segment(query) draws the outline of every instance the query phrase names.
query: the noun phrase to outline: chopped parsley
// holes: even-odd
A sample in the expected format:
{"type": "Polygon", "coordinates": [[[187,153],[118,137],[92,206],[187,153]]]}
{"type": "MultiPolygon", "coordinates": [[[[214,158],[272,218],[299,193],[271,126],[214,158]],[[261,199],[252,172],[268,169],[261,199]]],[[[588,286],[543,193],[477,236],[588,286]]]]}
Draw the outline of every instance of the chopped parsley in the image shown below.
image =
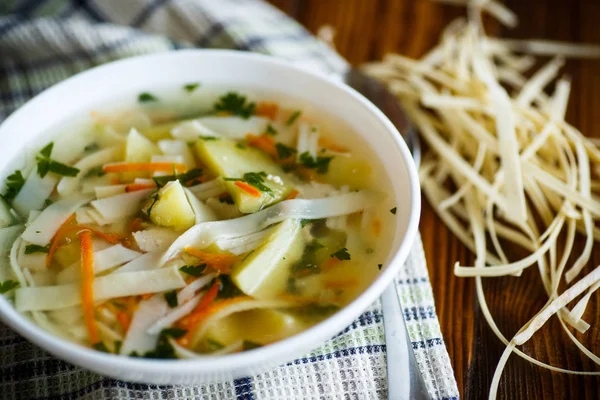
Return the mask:
{"type": "Polygon", "coordinates": [[[331,315],[338,311],[340,308],[339,306],[332,304],[325,305],[314,303],[310,303],[298,310],[298,313],[302,315],[311,316],[326,317],[331,315]]]}
{"type": "Polygon", "coordinates": [[[342,261],[346,260],[350,260],[351,258],[350,254],[348,252],[347,248],[343,248],[330,255],[331,258],[337,258],[337,259],[342,261]]]}
{"type": "Polygon", "coordinates": [[[266,128],[266,132],[264,132],[268,135],[274,136],[278,134],[278,131],[269,123],[266,128]]]}
{"type": "Polygon", "coordinates": [[[148,358],[169,359],[177,358],[174,350],[168,339],[169,335],[164,329],[160,334],[158,340],[157,345],[154,350],[146,352],[146,353],[140,357],[148,358]]]}
{"type": "Polygon", "coordinates": [[[221,299],[227,298],[231,298],[243,295],[243,294],[236,285],[232,282],[230,277],[227,275],[222,275],[219,279],[221,284],[219,292],[217,297],[221,299]]]}
{"type": "Polygon", "coordinates": [[[93,348],[98,351],[102,352],[109,353],[109,351],[104,342],[100,341],[92,345],[92,349],[93,348]]]}
{"type": "Polygon", "coordinates": [[[20,283],[12,280],[5,280],[7,281],[0,282],[0,294],[4,294],[10,291],[11,290],[16,288],[20,286],[20,283]]]}
{"type": "Polygon", "coordinates": [[[301,259],[292,266],[292,272],[297,273],[306,271],[312,274],[316,274],[321,272],[320,268],[317,264],[316,256],[316,252],[321,249],[325,247],[323,244],[316,240],[314,240],[306,245],[301,259]]]}
{"type": "Polygon", "coordinates": [[[51,199],[47,198],[44,202],[45,206],[49,206],[54,203],[53,202],[51,199]]]}
{"type": "Polygon", "coordinates": [[[174,308],[178,306],[178,301],[177,294],[176,290],[172,290],[172,291],[165,293],[164,296],[165,299],[170,308],[174,308]]]}
{"type": "Polygon", "coordinates": [[[200,178],[203,174],[203,170],[200,168],[195,168],[187,172],[180,174],[169,175],[161,176],[157,176],[152,178],[156,184],[158,188],[165,186],[168,182],[178,180],[185,185],[186,183],[193,182],[198,178],[200,178]]]}
{"type": "Polygon", "coordinates": [[[299,109],[292,114],[286,122],[286,125],[290,126],[299,118],[302,113],[299,109]]]}
{"type": "Polygon", "coordinates": [[[150,218],[152,209],[159,199],[158,193],[156,192],[151,196],[152,202],[148,207],[146,211],[145,211],[147,216],[150,218]]]}
{"type": "Polygon", "coordinates": [[[146,92],[145,92],[138,94],[138,102],[142,103],[149,102],[154,102],[159,100],[155,97],[155,96],[150,93],[146,92]]]}
{"type": "Polygon", "coordinates": [[[248,102],[246,96],[241,95],[235,92],[230,92],[219,98],[213,109],[218,112],[229,112],[233,114],[233,115],[237,115],[245,119],[247,119],[254,114],[255,108],[255,103],[251,102],[248,102]]]}
{"type": "Polygon", "coordinates": [[[200,264],[202,265],[192,266],[184,266],[180,268],[180,272],[181,271],[191,276],[196,277],[200,277],[205,270],[206,268],[206,264],[200,264]]]}
{"type": "Polygon", "coordinates": [[[263,345],[252,341],[246,340],[244,340],[243,343],[243,350],[245,351],[255,349],[263,346],[263,345]]]}
{"type": "Polygon", "coordinates": [[[276,143],[276,145],[275,145],[279,159],[283,160],[288,158],[294,155],[297,151],[297,150],[291,147],[289,147],[281,143],[276,143]]]}
{"type": "Polygon", "coordinates": [[[122,346],[122,341],[118,340],[117,339],[114,343],[114,346],[115,354],[119,354],[122,346]]]}
{"type": "Polygon", "coordinates": [[[41,150],[39,155],[36,157],[37,165],[37,171],[40,177],[43,178],[47,175],[48,172],[52,172],[64,176],[71,177],[75,177],[81,171],[78,169],[59,162],[50,158],[53,148],[54,143],[51,142],[41,150]]]}
{"type": "Polygon", "coordinates": [[[241,150],[247,149],[246,148],[246,146],[241,143],[237,143],[236,145],[236,149],[237,148],[241,150]]]}
{"type": "Polygon", "coordinates": [[[268,175],[264,172],[249,172],[244,174],[242,178],[232,178],[228,177],[222,178],[226,181],[241,181],[247,183],[262,192],[264,192],[270,195],[273,195],[273,191],[269,187],[264,184],[265,179],[268,175]]]}
{"type": "Polygon", "coordinates": [[[6,192],[3,196],[6,201],[9,202],[13,200],[16,196],[22,187],[25,183],[25,180],[20,170],[16,170],[13,174],[9,175],[6,180],[6,192]]]}
{"type": "Polygon", "coordinates": [[[199,138],[203,140],[204,141],[214,141],[219,140],[219,137],[213,136],[200,135],[199,138]]]}
{"type": "Polygon", "coordinates": [[[30,244],[25,247],[24,254],[43,253],[48,253],[49,251],[49,245],[45,246],[42,246],[34,244],[30,244]]]}
{"type": "Polygon", "coordinates": [[[162,330],[162,335],[170,337],[177,339],[183,337],[187,332],[187,330],[179,328],[173,327],[169,328],[166,328],[162,330]]]}
{"type": "Polygon", "coordinates": [[[308,219],[301,219],[300,223],[302,228],[304,228],[304,227],[312,222],[312,220],[308,219]]]}
{"type": "Polygon", "coordinates": [[[300,163],[308,168],[315,169],[318,174],[324,174],[328,172],[329,164],[333,158],[333,156],[327,157],[317,156],[316,159],[311,156],[309,152],[305,152],[300,155],[300,163]]]}
{"type": "Polygon", "coordinates": [[[213,339],[209,338],[207,338],[206,341],[206,345],[208,350],[211,351],[215,351],[223,349],[225,346],[221,343],[213,339]]]}
{"type": "Polygon", "coordinates": [[[88,170],[84,176],[84,178],[95,177],[100,177],[105,175],[106,174],[104,171],[102,166],[96,166],[98,167],[94,167],[88,170]]]}
{"type": "Polygon", "coordinates": [[[397,207],[395,207],[391,209],[390,212],[395,215],[397,211],[397,207]]]}
{"type": "Polygon", "coordinates": [[[383,265],[384,264],[378,264],[378,269],[381,270],[381,269],[383,265]]]}
{"type": "Polygon", "coordinates": [[[196,82],[197,83],[190,83],[183,86],[183,88],[187,93],[191,93],[195,91],[200,85],[200,84],[196,82]]]}
{"type": "Polygon", "coordinates": [[[223,194],[218,197],[219,202],[222,203],[232,205],[235,203],[231,196],[228,194],[223,194]]]}
{"type": "Polygon", "coordinates": [[[91,143],[84,147],[84,152],[92,152],[96,151],[100,149],[100,145],[96,143],[91,143]]]}

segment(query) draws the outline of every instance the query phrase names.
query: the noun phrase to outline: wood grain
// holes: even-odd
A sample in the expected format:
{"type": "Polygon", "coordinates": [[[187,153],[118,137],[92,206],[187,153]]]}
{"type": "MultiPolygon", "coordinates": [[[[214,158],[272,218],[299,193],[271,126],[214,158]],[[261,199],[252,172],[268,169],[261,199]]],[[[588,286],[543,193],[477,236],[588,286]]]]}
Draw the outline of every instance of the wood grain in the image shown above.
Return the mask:
{"type": "MultiPolygon", "coordinates": [[[[339,52],[355,65],[380,58],[388,52],[395,52],[414,57],[421,56],[436,43],[443,28],[450,20],[465,14],[462,8],[441,5],[429,0],[269,0],[313,32],[325,24],[336,28],[336,45],[339,52]]],[[[493,374],[504,347],[494,335],[484,319],[476,299],[474,280],[454,277],[452,267],[456,260],[467,265],[474,263],[473,256],[449,231],[425,202],[420,225],[440,323],[462,397],[468,399],[482,399],[487,397],[493,374]]],[[[600,44],[600,0],[507,0],[506,4],[517,13],[521,21],[519,28],[509,31],[490,24],[490,32],[508,37],[556,39],[574,42],[600,44]]],[[[512,355],[501,379],[499,397],[505,399],[600,399],[600,378],[569,375],[550,372],[512,355]]],[[[547,301],[536,271],[533,267],[518,278],[499,278],[483,280],[487,301],[500,330],[510,338],[547,301]]],[[[572,77],[573,87],[567,119],[588,136],[600,137],[600,61],[594,60],[568,61],[565,72],[572,77]]],[[[555,319],[522,348],[524,352],[540,360],[563,368],[594,371],[600,370],[571,343],[555,319]]],[[[597,323],[585,334],[576,337],[591,350],[600,354],[600,296],[594,295],[584,319],[597,323]]],[[[600,263],[600,248],[596,245],[589,270],[600,263]]],[[[583,247],[583,240],[579,237],[574,254],[579,254],[583,247]]]]}

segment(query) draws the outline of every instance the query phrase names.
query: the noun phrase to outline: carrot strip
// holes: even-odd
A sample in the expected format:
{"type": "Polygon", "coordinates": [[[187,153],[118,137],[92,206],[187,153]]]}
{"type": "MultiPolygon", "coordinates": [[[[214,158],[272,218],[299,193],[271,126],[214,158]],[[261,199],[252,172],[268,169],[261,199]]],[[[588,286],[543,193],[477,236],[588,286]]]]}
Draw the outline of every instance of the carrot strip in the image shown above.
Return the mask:
{"type": "Polygon", "coordinates": [[[75,214],[73,214],[60,226],[51,240],[49,250],[46,257],[46,267],[50,267],[53,257],[56,251],[60,245],[60,238],[62,238],[67,231],[67,228],[71,222],[75,219],[75,214]]]}
{"type": "Polygon", "coordinates": [[[112,178],[111,180],[111,184],[114,185],[119,185],[121,183],[119,179],[117,178],[112,178]]]}
{"type": "Polygon", "coordinates": [[[279,110],[279,104],[272,102],[260,102],[256,104],[255,113],[258,116],[266,117],[272,120],[275,119],[279,110]]]}
{"type": "Polygon", "coordinates": [[[286,198],[286,200],[289,200],[294,199],[299,195],[299,191],[297,190],[293,190],[286,198]]]}
{"type": "Polygon", "coordinates": [[[220,281],[216,280],[213,284],[207,291],[198,304],[191,313],[186,316],[180,320],[180,325],[189,327],[191,323],[192,324],[198,321],[198,316],[212,303],[213,303],[217,296],[221,286],[220,281]]]}
{"type": "Polygon", "coordinates": [[[81,256],[82,278],[82,289],[81,293],[82,299],[82,305],[85,324],[88,331],[89,338],[91,343],[94,344],[98,343],[99,339],[96,323],[94,316],[94,297],[93,293],[94,271],[93,267],[94,261],[93,257],[92,240],[91,231],[85,230],[78,233],[79,241],[80,239],[81,256]]]}
{"type": "Polygon", "coordinates": [[[380,235],[381,231],[381,222],[379,219],[375,219],[373,222],[372,229],[375,236],[377,237],[380,235]]]}
{"type": "Polygon", "coordinates": [[[342,261],[336,258],[329,258],[324,264],[323,266],[324,270],[330,270],[341,262],[342,261]]]}
{"type": "Polygon", "coordinates": [[[151,293],[146,293],[141,295],[140,296],[141,300],[146,300],[150,298],[155,294],[151,293]]]}
{"type": "Polygon", "coordinates": [[[251,134],[247,134],[246,139],[249,146],[255,147],[263,151],[268,154],[273,158],[278,159],[278,153],[273,138],[265,134],[258,136],[251,134]]]}
{"type": "Polygon", "coordinates": [[[105,164],[103,167],[103,171],[107,173],[118,172],[158,172],[156,171],[165,172],[173,172],[174,169],[177,172],[184,172],[188,169],[184,164],[165,162],[132,163],[124,162],[119,162],[115,163],[105,164]]]}
{"type": "Polygon", "coordinates": [[[118,321],[124,332],[127,332],[131,322],[129,315],[125,312],[121,311],[116,314],[116,317],[118,321]]]}
{"type": "Polygon", "coordinates": [[[134,183],[130,184],[127,184],[125,188],[126,192],[133,192],[141,190],[150,189],[156,188],[156,184],[152,183],[134,183]]]}
{"type": "Polygon", "coordinates": [[[234,184],[241,189],[247,193],[254,197],[259,198],[261,197],[261,193],[259,190],[252,186],[244,182],[240,181],[235,181],[234,184]]]}
{"type": "Polygon", "coordinates": [[[239,257],[232,254],[222,253],[211,253],[200,250],[191,247],[187,247],[183,249],[187,253],[195,257],[199,258],[201,263],[207,264],[207,266],[213,269],[222,273],[229,274],[233,265],[239,260],[239,257]]]}

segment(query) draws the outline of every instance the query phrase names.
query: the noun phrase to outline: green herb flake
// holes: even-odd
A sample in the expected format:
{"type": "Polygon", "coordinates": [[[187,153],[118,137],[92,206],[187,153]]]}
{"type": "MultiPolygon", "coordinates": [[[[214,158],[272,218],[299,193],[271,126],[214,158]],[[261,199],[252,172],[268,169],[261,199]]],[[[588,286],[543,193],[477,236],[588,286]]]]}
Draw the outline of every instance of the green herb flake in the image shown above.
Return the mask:
{"type": "Polygon", "coordinates": [[[181,271],[191,276],[196,277],[200,277],[205,270],[206,268],[206,264],[200,264],[202,265],[192,266],[184,266],[180,268],[180,272],[181,271]]]}
{"type": "Polygon", "coordinates": [[[100,149],[100,145],[96,143],[92,143],[87,145],[84,147],[84,152],[88,153],[96,151],[100,149]]]}
{"type": "Polygon", "coordinates": [[[246,97],[235,92],[229,92],[223,96],[216,102],[214,106],[214,110],[218,112],[228,112],[246,119],[250,118],[254,114],[255,108],[255,103],[251,102],[248,102],[246,97]]]}
{"type": "Polygon", "coordinates": [[[159,199],[158,193],[156,191],[150,198],[152,199],[152,203],[149,206],[146,211],[145,210],[147,216],[150,217],[152,209],[159,199]]]}
{"type": "Polygon", "coordinates": [[[119,354],[122,347],[122,341],[118,340],[114,341],[114,348],[115,354],[119,354]]]}
{"type": "Polygon", "coordinates": [[[378,264],[378,269],[381,270],[381,269],[383,265],[384,264],[378,264]]]}
{"type": "Polygon", "coordinates": [[[237,148],[241,150],[245,150],[247,147],[241,143],[237,143],[236,145],[236,149],[237,148]]]}
{"type": "Polygon", "coordinates": [[[71,177],[75,177],[80,172],[77,168],[69,166],[60,162],[50,159],[54,144],[55,143],[51,142],[42,149],[39,154],[36,158],[37,164],[37,171],[40,177],[43,178],[46,176],[48,172],[52,172],[64,176],[71,177]]]}
{"type": "Polygon", "coordinates": [[[48,199],[45,200],[44,203],[45,206],[49,206],[53,204],[53,201],[52,200],[48,198],[48,199]]]}
{"type": "Polygon", "coordinates": [[[347,248],[343,248],[330,255],[331,258],[336,258],[342,261],[346,260],[350,260],[351,258],[350,254],[348,252],[347,248]]]}
{"type": "Polygon", "coordinates": [[[5,280],[7,281],[0,282],[0,294],[5,294],[11,290],[12,290],[19,287],[21,283],[11,280],[5,280]]]}
{"type": "Polygon", "coordinates": [[[255,250],[253,250],[249,252],[243,257],[244,258],[240,261],[243,262],[247,259],[247,258],[253,254],[255,250]]]}
{"type": "Polygon", "coordinates": [[[24,254],[43,253],[48,253],[49,251],[49,245],[46,246],[42,246],[34,244],[30,244],[25,246],[24,254]]]}
{"type": "Polygon", "coordinates": [[[167,328],[163,329],[161,334],[164,336],[171,337],[177,339],[178,339],[184,336],[187,332],[187,330],[179,328],[173,327],[169,328],[167,328]]]}
{"type": "Polygon", "coordinates": [[[266,133],[268,135],[274,136],[278,134],[278,131],[269,123],[266,128],[265,134],[266,133]]]}
{"type": "Polygon", "coordinates": [[[246,340],[244,340],[243,343],[243,350],[246,351],[262,347],[263,345],[252,341],[246,340]]]}
{"type": "Polygon", "coordinates": [[[302,228],[303,228],[309,224],[312,223],[312,220],[308,219],[301,219],[300,223],[302,228]]]}
{"type": "Polygon", "coordinates": [[[177,294],[176,290],[172,290],[172,291],[165,293],[164,296],[165,299],[170,308],[174,308],[178,306],[178,301],[177,294]]]}
{"type": "Polygon", "coordinates": [[[220,290],[217,297],[221,299],[237,297],[243,295],[243,292],[234,284],[229,275],[223,275],[219,278],[221,285],[220,290]]]}
{"type": "Polygon", "coordinates": [[[102,352],[109,353],[109,351],[104,342],[100,341],[92,345],[92,348],[98,351],[102,352]]]}
{"type": "Polygon", "coordinates": [[[6,185],[6,192],[3,196],[6,201],[10,202],[14,199],[25,183],[25,180],[20,170],[17,170],[7,177],[5,185],[6,185]]]}
{"type": "Polygon", "coordinates": [[[102,166],[98,166],[92,168],[87,171],[83,178],[98,177],[100,177],[106,175],[106,174],[104,171],[102,166]]]}
{"type": "Polygon", "coordinates": [[[206,345],[208,350],[212,352],[213,351],[215,351],[223,349],[225,346],[221,343],[213,339],[209,338],[207,338],[206,341],[206,345]]]}
{"type": "Polygon", "coordinates": [[[334,157],[332,156],[327,157],[317,156],[316,159],[311,156],[309,152],[305,152],[300,155],[300,163],[308,168],[315,169],[318,174],[324,174],[328,172],[329,164],[334,157]]]}
{"type": "Polygon", "coordinates": [[[395,207],[391,209],[390,212],[395,215],[396,215],[397,209],[397,207],[395,207]]]}
{"type": "Polygon", "coordinates": [[[290,126],[301,116],[302,112],[303,111],[297,110],[292,114],[286,122],[286,125],[290,126]]]}
{"type": "Polygon", "coordinates": [[[249,172],[244,174],[242,178],[234,178],[228,177],[222,178],[226,181],[241,181],[247,183],[262,192],[264,192],[272,196],[273,196],[273,192],[270,187],[266,186],[264,182],[267,175],[265,172],[249,172]]]}
{"type": "Polygon", "coordinates": [[[143,92],[138,95],[138,102],[142,103],[153,102],[158,101],[158,97],[157,99],[155,96],[148,92],[143,92]]]}
{"type": "Polygon", "coordinates": [[[204,141],[215,141],[219,140],[219,137],[214,136],[210,136],[200,135],[199,138],[204,141]]]}
{"type": "Polygon", "coordinates": [[[178,174],[161,176],[157,176],[152,178],[158,188],[161,188],[171,181],[179,180],[183,185],[193,182],[202,176],[203,176],[203,170],[200,168],[195,168],[183,174],[178,174]]]}
{"type": "Polygon", "coordinates": [[[297,150],[291,147],[289,147],[281,143],[276,143],[276,145],[275,145],[279,159],[283,160],[288,158],[294,155],[297,151],[297,150]]]}
{"type": "Polygon", "coordinates": [[[154,350],[147,352],[140,357],[148,358],[161,359],[173,359],[177,358],[174,350],[172,346],[169,341],[168,336],[165,332],[165,329],[160,333],[156,348],[154,350]]]}
{"type": "Polygon", "coordinates": [[[183,88],[187,93],[191,93],[195,91],[200,85],[200,83],[191,83],[184,85],[183,88]]]}

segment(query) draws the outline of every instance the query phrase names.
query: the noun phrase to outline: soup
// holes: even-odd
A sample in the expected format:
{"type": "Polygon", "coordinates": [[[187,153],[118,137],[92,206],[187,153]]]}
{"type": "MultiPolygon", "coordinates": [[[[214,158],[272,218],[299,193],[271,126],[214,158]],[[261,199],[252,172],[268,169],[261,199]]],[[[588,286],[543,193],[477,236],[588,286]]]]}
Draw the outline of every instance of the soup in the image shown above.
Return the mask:
{"type": "Polygon", "coordinates": [[[20,312],[51,333],[96,350],[133,357],[188,358],[234,353],[264,346],[300,332],[327,318],[358,295],[378,275],[389,249],[395,200],[386,196],[384,173],[365,145],[342,124],[300,102],[285,97],[190,85],[170,91],[137,94],[136,101],[93,111],[47,134],[51,139],[5,181],[6,188],[0,204],[0,242],[3,253],[1,290],[20,312]]]}

